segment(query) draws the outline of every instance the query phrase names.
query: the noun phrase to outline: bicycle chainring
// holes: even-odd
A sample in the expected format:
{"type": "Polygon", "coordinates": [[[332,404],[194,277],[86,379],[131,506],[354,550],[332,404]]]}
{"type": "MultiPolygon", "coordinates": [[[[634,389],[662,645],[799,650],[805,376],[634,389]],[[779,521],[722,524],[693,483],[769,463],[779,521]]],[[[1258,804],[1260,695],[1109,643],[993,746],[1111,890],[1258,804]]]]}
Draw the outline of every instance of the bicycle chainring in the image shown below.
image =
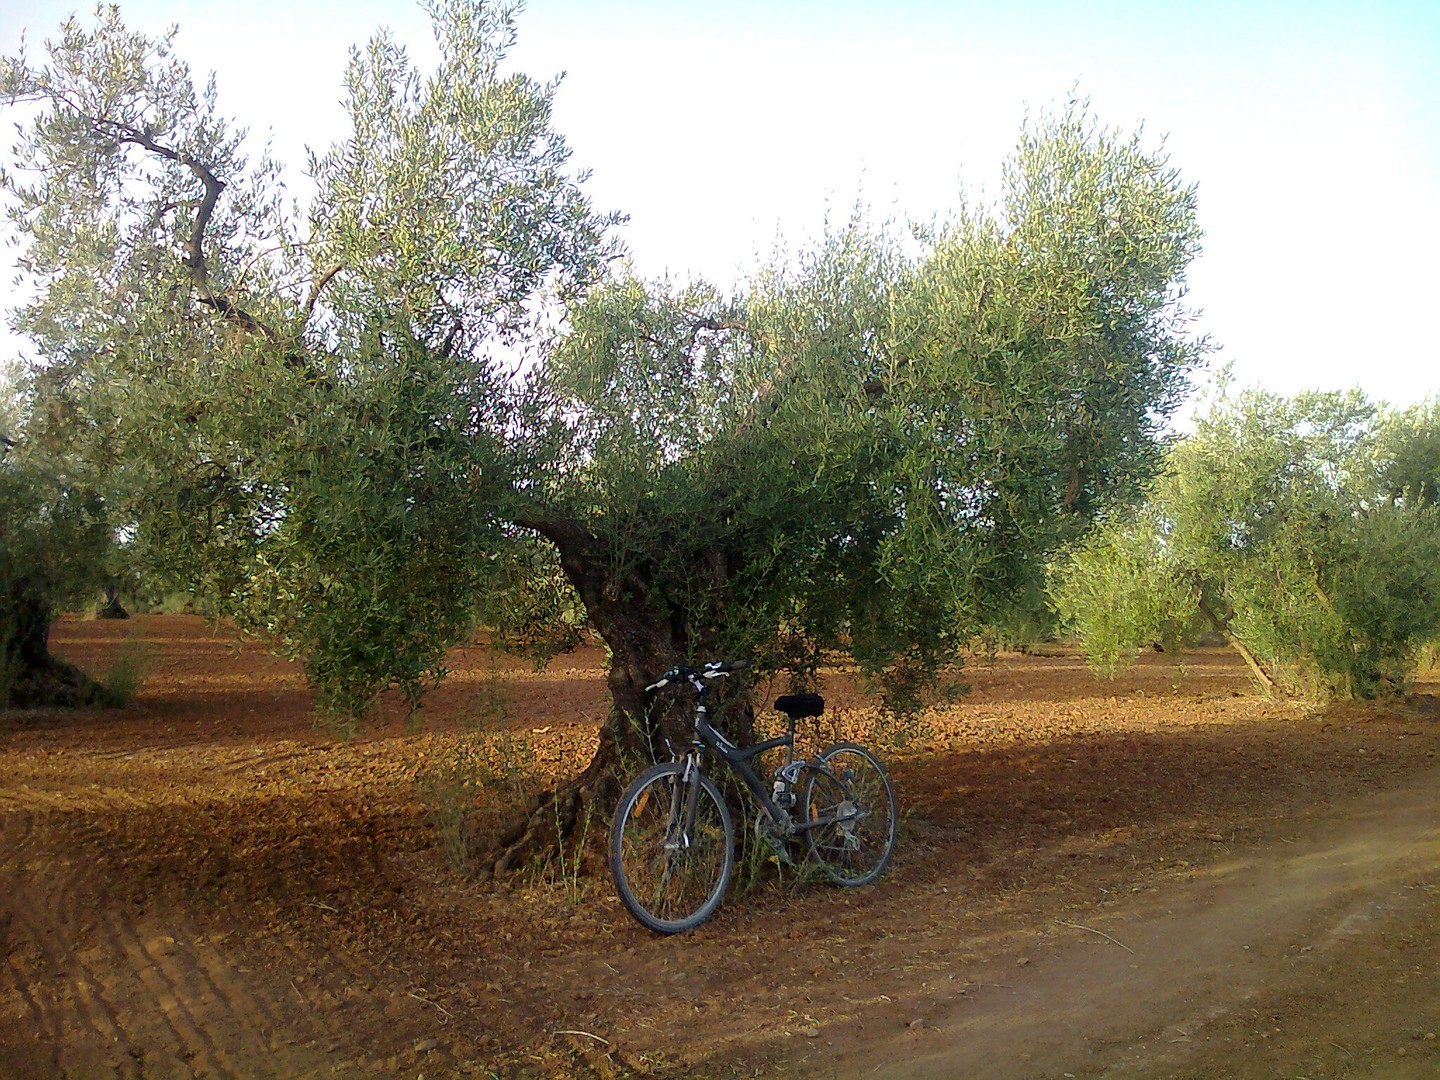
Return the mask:
{"type": "Polygon", "coordinates": [[[754,830],[758,844],[763,848],[768,849],[783,864],[789,865],[793,862],[787,836],[768,814],[763,810],[758,810],[755,817],[754,830]]]}

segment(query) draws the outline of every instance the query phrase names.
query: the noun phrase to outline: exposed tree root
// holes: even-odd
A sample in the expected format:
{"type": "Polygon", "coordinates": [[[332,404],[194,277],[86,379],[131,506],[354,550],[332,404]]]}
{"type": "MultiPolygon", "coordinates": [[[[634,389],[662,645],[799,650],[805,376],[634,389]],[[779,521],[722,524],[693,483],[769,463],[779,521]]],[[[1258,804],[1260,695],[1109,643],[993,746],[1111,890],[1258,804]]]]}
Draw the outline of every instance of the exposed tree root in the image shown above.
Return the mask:
{"type": "Polygon", "coordinates": [[[589,766],[578,776],[530,800],[524,811],[502,831],[494,848],[481,857],[479,876],[483,879],[504,875],[526,866],[545,863],[564,846],[583,844],[601,848],[608,839],[610,819],[621,792],[620,756],[608,731],[602,733],[600,744],[589,766]]]}
{"type": "Polygon", "coordinates": [[[117,596],[111,595],[106,605],[99,609],[96,613],[96,617],[102,619],[109,619],[122,620],[130,618],[128,610],[122,605],[117,596]]]}
{"type": "MultiPolygon", "coordinates": [[[[495,878],[525,867],[543,864],[567,848],[579,863],[605,866],[612,817],[625,786],[655,759],[655,752],[648,748],[636,728],[617,711],[602,730],[594,757],[581,774],[530,800],[523,813],[502,830],[495,845],[479,859],[481,879],[495,878]]],[[[746,819],[740,784],[727,772],[715,777],[740,821],[746,819]]],[[[754,716],[748,706],[735,715],[731,733],[744,745],[754,740],[754,716]]],[[[678,742],[678,733],[670,744],[678,742]]]]}
{"type": "Polygon", "coordinates": [[[51,657],[47,664],[21,671],[9,685],[5,704],[14,709],[103,707],[112,703],[107,689],[73,665],[51,657]]]}

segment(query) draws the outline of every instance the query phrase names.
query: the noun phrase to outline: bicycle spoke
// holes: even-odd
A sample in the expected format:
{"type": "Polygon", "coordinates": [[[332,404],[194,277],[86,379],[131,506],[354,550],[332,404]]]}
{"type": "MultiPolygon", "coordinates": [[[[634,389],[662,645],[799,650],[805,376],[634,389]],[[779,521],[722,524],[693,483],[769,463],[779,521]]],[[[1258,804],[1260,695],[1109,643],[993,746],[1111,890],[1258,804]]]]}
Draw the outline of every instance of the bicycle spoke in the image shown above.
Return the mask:
{"type": "Polygon", "coordinates": [[[675,815],[684,813],[688,785],[680,763],[658,766],[641,775],[622,799],[612,835],[612,867],[620,896],[633,915],[646,926],[664,932],[677,932],[699,924],[712,913],[728,883],[733,858],[731,822],[719,793],[705,776],[699,775],[694,824],[687,836],[675,815]]]}
{"type": "Polygon", "coordinates": [[[803,808],[806,822],[815,823],[806,833],[812,855],[832,881],[847,886],[865,884],[878,878],[890,861],[896,838],[896,821],[893,791],[882,767],[868,751],[851,744],[841,744],[821,756],[825,769],[811,769],[807,780],[803,808]]]}

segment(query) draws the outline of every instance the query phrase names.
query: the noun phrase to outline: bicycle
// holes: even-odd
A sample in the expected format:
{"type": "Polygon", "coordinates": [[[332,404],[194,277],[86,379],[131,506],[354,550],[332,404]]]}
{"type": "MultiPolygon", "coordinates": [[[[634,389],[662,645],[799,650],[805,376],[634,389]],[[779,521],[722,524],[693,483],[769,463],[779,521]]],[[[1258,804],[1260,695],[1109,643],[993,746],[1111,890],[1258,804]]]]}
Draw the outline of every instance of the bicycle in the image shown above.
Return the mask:
{"type": "Polygon", "coordinates": [[[898,836],[895,794],[884,768],[870,751],[852,742],[834,744],[812,759],[794,756],[796,721],[823,713],[824,698],[812,693],[781,696],[774,704],[787,718],[787,733],[741,749],[709,722],[705,683],[748,667],[747,661],[716,661],[699,667],[675,666],[645,689],[648,694],[684,680],[695,690],[694,738],[686,755],[650,767],[632,781],[618,804],[611,831],[610,860],[618,894],[633,918],[655,932],[670,934],[692,930],[714,914],[730,882],[735,857],[733,820],[724,798],[705,771],[702,757],[708,752],[719,756],[738,775],[758,807],[756,831],[779,846],[803,837],[814,860],[833,883],[853,888],[878,880],[890,862],[898,836]],[[784,747],[786,762],[775,770],[770,791],[750,763],[762,753],[784,747]]]}

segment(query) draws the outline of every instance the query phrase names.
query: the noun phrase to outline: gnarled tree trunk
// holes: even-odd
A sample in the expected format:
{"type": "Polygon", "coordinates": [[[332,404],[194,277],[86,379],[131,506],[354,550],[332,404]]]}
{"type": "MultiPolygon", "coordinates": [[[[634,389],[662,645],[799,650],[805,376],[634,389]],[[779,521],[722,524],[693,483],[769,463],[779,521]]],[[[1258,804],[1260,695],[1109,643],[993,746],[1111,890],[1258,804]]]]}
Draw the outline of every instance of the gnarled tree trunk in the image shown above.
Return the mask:
{"type": "MultiPolygon", "coordinates": [[[[562,568],[584,603],[589,620],[610,648],[611,665],[606,679],[612,702],[592,760],[579,775],[532,800],[523,815],[501,834],[497,848],[482,862],[482,876],[501,874],[547,856],[580,832],[598,839],[608,835],[608,824],[625,783],[645,767],[684,749],[692,736],[693,698],[682,689],[674,694],[646,695],[644,688],[674,664],[715,658],[690,656],[694,647],[682,620],[652,590],[641,569],[631,570],[620,583],[614,580],[602,546],[578,522],[546,519],[523,522],[553,542],[559,551],[562,568]],[[600,828],[583,829],[588,819],[600,828]]],[[[747,707],[727,712],[727,733],[739,746],[754,741],[753,715],[747,707]]]]}
{"type": "Polygon", "coordinates": [[[105,703],[104,689],[74,666],[53,656],[48,649],[48,636],[53,617],[50,603],[23,578],[12,583],[0,601],[11,625],[0,629],[0,642],[3,646],[3,655],[0,659],[0,701],[10,707],[23,709],[49,706],[68,707],[88,706],[105,703]]]}
{"type": "Polygon", "coordinates": [[[1215,632],[1221,636],[1242,658],[1267,697],[1281,696],[1278,683],[1244,642],[1233,633],[1228,625],[1200,595],[1197,600],[1199,610],[1215,632]]]}
{"type": "Polygon", "coordinates": [[[96,616],[101,619],[122,620],[127,619],[131,616],[119,599],[119,589],[116,584],[112,583],[106,586],[107,603],[97,611],[96,616]]]}

